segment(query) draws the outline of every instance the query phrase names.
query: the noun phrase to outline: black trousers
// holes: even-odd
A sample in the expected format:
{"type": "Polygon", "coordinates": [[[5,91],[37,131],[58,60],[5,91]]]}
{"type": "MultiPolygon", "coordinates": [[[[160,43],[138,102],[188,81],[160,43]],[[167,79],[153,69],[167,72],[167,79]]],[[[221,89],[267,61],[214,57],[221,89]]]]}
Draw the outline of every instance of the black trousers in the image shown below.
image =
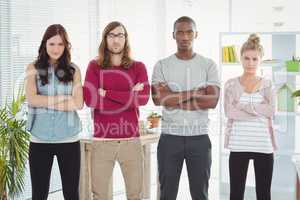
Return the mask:
{"type": "Polygon", "coordinates": [[[273,154],[256,153],[250,152],[230,152],[229,162],[230,184],[230,200],[243,200],[244,196],[245,186],[248,168],[250,158],[253,159],[255,173],[256,189],[256,194],[257,200],[271,200],[271,186],[273,170],[273,165],[274,161],[273,154]]]}
{"type": "Polygon", "coordinates": [[[51,172],[54,156],[56,156],[58,163],[61,176],[64,199],[67,200],[79,200],[79,186],[80,164],[80,142],[55,144],[35,143],[30,142],[29,151],[29,161],[31,178],[32,188],[32,200],[47,200],[48,195],[49,191],[50,179],[51,172]]]}
{"type": "Polygon", "coordinates": [[[193,200],[208,200],[208,190],[210,174],[211,162],[211,143],[208,135],[194,136],[176,136],[172,135],[162,134],[160,138],[157,151],[158,167],[159,178],[160,186],[160,200],[176,200],[179,185],[180,177],[183,165],[184,159],[186,163],[189,181],[190,191],[191,196],[193,200]]]}

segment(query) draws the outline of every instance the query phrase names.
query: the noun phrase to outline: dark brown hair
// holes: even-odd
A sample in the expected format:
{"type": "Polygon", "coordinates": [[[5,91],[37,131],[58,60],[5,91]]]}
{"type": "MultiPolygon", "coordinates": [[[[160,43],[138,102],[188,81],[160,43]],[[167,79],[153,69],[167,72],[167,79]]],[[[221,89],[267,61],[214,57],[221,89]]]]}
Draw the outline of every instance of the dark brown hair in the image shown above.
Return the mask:
{"type": "Polygon", "coordinates": [[[42,83],[42,85],[48,84],[48,76],[49,60],[49,56],[47,52],[46,46],[47,40],[54,36],[58,35],[62,38],[64,46],[64,51],[62,55],[58,60],[57,66],[55,69],[55,74],[59,81],[66,83],[73,81],[73,76],[75,72],[75,68],[71,66],[71,56],[70,52],[71,46],[68,36],[65,29],[62,25],[58,24],[53,24],[48,27],[45,32],[38,51],[38,55],[37,59],[34,64],[38,72],[38,74],[42,83]]]}
{"type": "Polygon", "coordinates": [[[102,36],[102,40],[99,47],[98,52],[98,64],[103,68],[107,68],[111,67],[110,56],[109,49],[108,51],[107,44],[107,35],[114,29],[120,26],[124,29],[125,33],[125,43],[123,55],[121,63],[122,66],[127,69],[130,68],[132,63],[133,63],[133,59],[131,57],[131,50],[128,37],[128,33],[125,27],[122,23],[115,21],[113,21],[107,25],[103,31],[102,36]]]}

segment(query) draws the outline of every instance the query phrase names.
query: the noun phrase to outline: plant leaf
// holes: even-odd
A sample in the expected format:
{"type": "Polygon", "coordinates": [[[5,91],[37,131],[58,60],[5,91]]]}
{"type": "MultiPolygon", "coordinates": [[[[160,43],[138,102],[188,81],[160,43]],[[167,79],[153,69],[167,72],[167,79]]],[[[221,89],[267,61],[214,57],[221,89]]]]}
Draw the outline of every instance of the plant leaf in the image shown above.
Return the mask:
{"type": "Polygon", "coordinates": [[[299,97],[300,95],[300,90],[296,90],[296,91],[292,93],[292,97],[299,97]]]}

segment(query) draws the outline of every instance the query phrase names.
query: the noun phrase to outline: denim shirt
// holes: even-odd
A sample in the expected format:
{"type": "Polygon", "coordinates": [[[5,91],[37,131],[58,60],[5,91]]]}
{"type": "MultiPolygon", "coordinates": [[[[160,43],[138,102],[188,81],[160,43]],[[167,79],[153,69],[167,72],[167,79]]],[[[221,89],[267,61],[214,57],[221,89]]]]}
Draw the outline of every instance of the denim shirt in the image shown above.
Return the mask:
{"type": "MultiPolygon", "coordinates": [[[[67,139],[76,136],[81,130],[81,122],[78,115],[76,111],[60,111],[43,107],[36,108],[29,106],[27,123],[26,126],[26,130],[30,132],[35,138],[45,141],[57,141],[67,139]]],[[[72,93],[73,86],[72,82],[66,83],[60,82],[56,76],[53,67],[49,67],[48,72],[48,84],[42,85],[40,78],[37,75],[37,82],[36,82],[38,94],[43,95],[49,96],[62,95],[71,95],[72,93]]]]}

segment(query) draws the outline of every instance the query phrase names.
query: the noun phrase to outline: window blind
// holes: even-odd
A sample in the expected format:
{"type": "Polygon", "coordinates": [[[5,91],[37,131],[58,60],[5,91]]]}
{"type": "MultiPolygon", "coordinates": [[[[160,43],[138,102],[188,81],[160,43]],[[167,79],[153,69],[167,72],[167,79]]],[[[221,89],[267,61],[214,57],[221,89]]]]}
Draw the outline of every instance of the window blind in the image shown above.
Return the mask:
{"type": "MultiPolygon", "coordinates": [[[[34,61],[38,54],[38,49],[44,33],[47,27],[52,24],[57,23],[62,24],[66,29],[69,35],[72,46],[71,55],[72,53],[72,61],[80,67],[83,79],[88,61],[96,55],[97,40],[98,34],[98,0],[90,0],[86,1],[76,0],[71,1],[63,0],[0,0],[0,106],[4,105],[6,101],[12,100],[13,91],[17,92],[17,88],[24,83],[25,73],[25,68],[29,63],[34,61]]],[[[58,166],[54,163],[51,181],[50,193],[61,188],[58,166]]],[[[26,199],[31,198],[31,192],[29,172],[27,170],[25,184],[26,184],[25,191],[18,199],[26,199]]],[[[84,121],[89,120],[89,116],[83,111],[79,113],[84,124],[89,124],[84,121]]]]}

